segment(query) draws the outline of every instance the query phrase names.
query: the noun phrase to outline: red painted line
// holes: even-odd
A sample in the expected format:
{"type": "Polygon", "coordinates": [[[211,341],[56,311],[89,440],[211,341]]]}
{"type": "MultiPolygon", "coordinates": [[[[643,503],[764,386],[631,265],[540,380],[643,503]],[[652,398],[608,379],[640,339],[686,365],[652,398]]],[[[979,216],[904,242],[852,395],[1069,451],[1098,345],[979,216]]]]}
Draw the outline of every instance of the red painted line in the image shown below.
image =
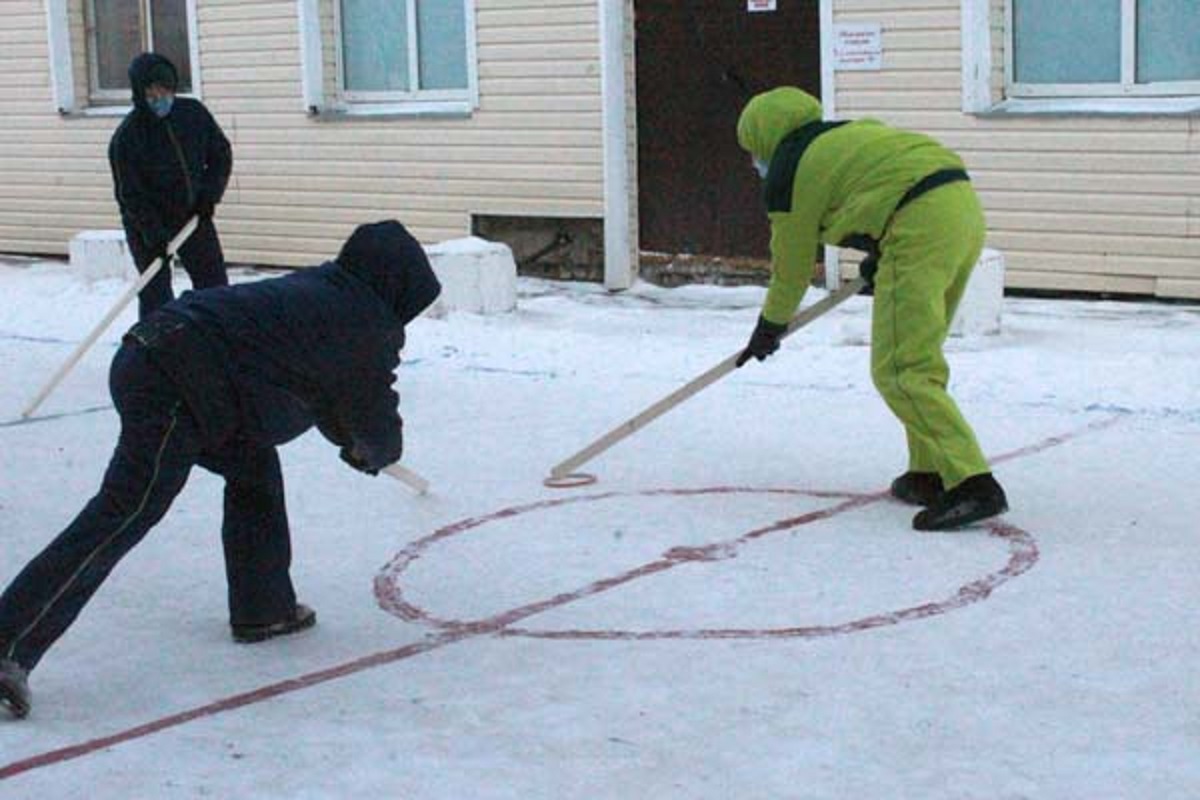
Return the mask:
{"type": "Polygon", "coordinates": [[[990,460],[991,464],[996,464],[1039,453],[1073,440],[1090,433],[1106,429],[1115,425],[1126,418],[1126,414],[1117,414],[1091,423],[1079,429],[1057,436],[1053,436],[1034,444],[998,455],[990,460]]]}
{"type": "MultiPolygon", "coordinates": [[[[375,582],[376,597],[381,607],[408,621],[420,622],[447,630],[497,630],[496,621],[503,628],[523,619],[578,600],[605,592],[634,580],[668,570],[685,563],[722,560],[733,556],[740,545],[768,534],[831,518],[844,512],[885,499],[886,493],[853,496],[836,505],[772,523],[731,540],[698,547],[677,547],[667,551],[660,559],[635,568],[617,576],[594,582],[580,589],[527,605],[484,620],[469,622],[440,619],[406,600],[397,579],[425,550],[449,536],[461,534],[484,523],[531,511],[569,504],[611,499],[615,497],[676,496],[747,493],[768,493],[812,496],[813,493],[797,490],[763,490],[735,487],[718,487],[707,489],[652,490],[625,495],[612,492],[578,496],[528,505],[469,520],[440,530],[430,536],[412,543],[381,571],[375,582]]],[[[829,497],[832,493],[821,493],[821,497],[829,497]]]]}
{"type": "MultiPolygon", "coordinates": [[[[381,606],[407,620],[422,623],[448,631],[470,631],[494,633],[500,636],[563,640],[574,639],[597,640],[744,639],[814,638],[855,633],[943,614],[987,598],[995,588],[1030,569],[1038,560],[1038,549],[1032,536],[1015,526],[994,523],[988,526],[990,535],[1007,541],[1010,556],[1004,568],[958,588],[949,598],[834,625],[755,629],[733,628],[643,631],[621,630],[566,630],[540,631],[512,626],[522,619],[599,594],[629,582],[668,570],[681,564],[734,558],[740,545],[769,534],[828,519],[888,498],[887,492],[856,496],[830,507],[772,523],[730,541],[695,547],[673,547],[663,557],[615,576],[483,620],[466,622],[439,618],[404,599],[398,579],[403,570],[416,559],[424,548],[443,539],[444,530],[416,543],[376,578],[376,594],[381,606]]],[[[759,489],[720,487],[700,490],[658,490],[635,493],[627,496],[648,496],[744,493],[763,493],[759,489]]],[[[613,493],[577,497],[554,504],[612,499],[613,493]]],[[[795,495],[810,494],[799,490],[770,490],[795,495]]],[[[470,527],[476,527],[489,518],[472,519],[470,527]]],[[[456,535],[470,528],[456,527],[456,535]]]]}
{"type": "Polygon", "coordinates": [[[265,686],[103,737],[40,754],[0,767],[0,781],[25,772],[75,759],[85,755],[197,720],[240,708],[357,673],[372,668],[400,661],[435,650],[458,641],[471,634],[443,633],[420,642],[366,656],[347,663],[265,686]]]}
{"type": "Polygon", "coordinates": [[[760,639],[815,638],[851,634],[940,615],[986,599],[1000,585],[1031,569],[1038,559],[1039,553],[1033,538],[1026,532],[1012,526],[996,524],[990,527],[991,535],[1008,540],[1010,544],[1010,559],[1004,568],[959,588],[951,598],[834,625],[755,629],[727,628],[687,630],[640,631],[622,630],[560,630],[546,631],[509,627],[497,632],[501,637],[561,640],[607,640],[632,641],[694,639],[760,639]]]}
{"type": "MultiPolygon", "coordinates": [[[[446,623],[443,631],[424,640],[245,692],[100,738],[46,752],[0,766],[0,781],[43,767],[56,765],[198,720],[234,710],[380,666],[394,663],[481,635],[593,638],[681,638],[669,632],[536,632],[509,628],[516,621],[690,561],[728,558],[729,548],[779,530],[833,516],[883,499],[887,493],[859,495],[831,492],[800,492],[782,489],[755,490],[724,486],[717,489],[648,491],[641,495],[669,494],[677,496],[754,491],[762,493],[796,494],[844,500],[841,504],[754,530],[729,543],[701,547],[673,548],[657,561],[606,580],[473,623],[446,623]]],[[[998,584],[1029,569],[1038,557],[1031,538],[1015,550],[1006,568],[960,589],[954,598],[941,604],[927,604],[846,624],[854,629],[841,630],[844,626],[821,626],[760,632],[765,638],[804,635],[832,635],[920,619],[986,598],[998,584]]],[[[432,544],[492,521],[575,502],[594,501],[619,496],[617,492],[535,502],[455,523],[409,545],[388,564],[376,581],[376,593],[385,609],[407,619],[428,620],[425,612],[404,602],[394,578],[432,544]]],[[[1115,424],[1121,417],[1115,416],[997,457],[995,463],[1037,453],[1083,435],[1115,424]]],[[[1028,535],[1008,525],[992,525],[991,533],[1021,544],[1028,535]]],[[[701,638],[745,637],[745,632],[732,629],[707,631],[701,638]]]]}

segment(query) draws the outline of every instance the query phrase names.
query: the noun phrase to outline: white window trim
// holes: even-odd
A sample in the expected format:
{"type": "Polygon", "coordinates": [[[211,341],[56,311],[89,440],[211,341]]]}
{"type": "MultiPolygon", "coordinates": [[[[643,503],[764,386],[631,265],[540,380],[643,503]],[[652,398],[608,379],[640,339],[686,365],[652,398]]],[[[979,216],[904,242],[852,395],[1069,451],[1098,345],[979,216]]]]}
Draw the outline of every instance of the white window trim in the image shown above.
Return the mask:
{"type": "Polygon", "coordinates": [[[318,0],[297,0],[298,20],[300,37],[302,94],[305,109],[311,114],[319,114],[325,104],[323,87],[324,81],[323,57],[320,24],[320,12],[318,0]]]}
{"type": "Polygon", "coordinates": [[[961,0],[961,66],[962,110],[967,113],[983,113],[992,109],[994,105],[991,86],[992,60],[989,0],[961,0]]]}
{"type": "MultiPolygon", "coordinates": [[[[1090,91],[1035,92],[1029,96],[1012,96],[1011,0],[1005,0],[1005,66],[1005,87],[1008,97],[995,97],[993,92],[992,29],[990,22],[990,0],[960,0],[962,27],[962,109],[966,114],[989,115],[1194,115],[1200,112],[1200,82],[1191,81],[1141,85],[1138,92],[1097,94],[1090,91]]],[[[1133,48],[1128,46],[1134,30],[1123,28],[1122,75],[1134,75],[1133,48]]],[[[1132,5],[1135,0],[1121,0],[1132,5]]],[[[1058,89],[1066,89],[1067,85],[1058,85],[1058,89]]]]}
{"type": "MultiPolygon", "coordinates": [[[[103,92],[93,96],[91,87],[95,72],[90,62],[87,92],[81,98],[74,81],[74,66],[76,54],[72,52],[70,11],[68,0],[46,0],[47,34],[52,92],[55,109],[62,115],[107,116],[123,116],[131,109],[128,91],[103,92]],[[121,102],[93,104],[93,98],[127,101],[121,102]]],[[[183,96],[199,99],[203,96],[199,52],[197,0],[186,0],[186,9],[192,81],[192,91],[183,96]]],[[[85,22],[92,13],[92,2],[84,2],[85,22]]]]}
{"type": "Polygon", "coordinates": [[[196,0],[186,0],[186,15],[188,30],[189,56],[191,71],[191,91],[187,96],[198,100],[202,99],[203,93],[202,71],[200,65],[199,21],[196,0]]]}
{"type": "Polygon", "coordinates": [[[1120,82],[1076,84],[1021,83],[1016,81],[1014,57],[1014,33],[1013,0],[1005,0],[1005,84],[1008,95],[1014,99],[1048,97],[1103,97],[1107,98],[1130,97],[1200,95],[1200,81],[1166,81],[1139,84],[1136,80],[1136,30],[1137,0],[1122,0],[1121,13],[1120,82]]]}
{"type": "Polygon", "coordinates": [[[56,111],[61,114],[68,114],[76,111],[77,100],[73,75],[73,59],[71,51],[68,0],[47,0],[46,6],[50,75],[53,101],[56,111]]]}
{"type": "MultiPolygon", "coordinates": [[[[322,96],[315,103],[312,88],[306,88],[306,105],[310,111],[333,116],[351,116],[374,117],[440,115],[470,115],[479,105],[475,7],[473,0],[463,0],[468,84],[464,90],[419,90],[407,92],[356,92],[346,90],[341,29],[341,0],[332,0],[334,12],[334,39],[336,74],[336,96],[330,109],[322,96]]],[[[312,54],[305,54],[305,79],[310,85],[316,78],[324,79],[319,66],[312,68],[311,61],[321,61],[321,49],[317,0],[299,0],[302,26],[301,35],[307,51],[316,46],[315,58],[312,54]]],[[[417,24],[415,0],[406,0],[408,7],[409,42],[417,42],[417,24]]],[[[419,75],[417,46],[409,47],[409,75],[419,75]]],[[[315,93],[318,98],[323,88],[315,93]]]]}

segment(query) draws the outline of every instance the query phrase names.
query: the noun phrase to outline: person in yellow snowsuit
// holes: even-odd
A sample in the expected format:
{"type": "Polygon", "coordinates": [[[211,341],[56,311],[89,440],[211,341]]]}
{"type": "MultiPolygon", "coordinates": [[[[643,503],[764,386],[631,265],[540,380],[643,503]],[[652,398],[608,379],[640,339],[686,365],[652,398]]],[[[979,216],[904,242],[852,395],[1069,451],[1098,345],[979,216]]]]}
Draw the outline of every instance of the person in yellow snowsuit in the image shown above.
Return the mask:
{"type": "Polygon", "coordinates": [[[899,500],[926,507],[912,519],[916,530],[952,530],[1007,511],[1007,497],[991,471],[972,430],[947,390],[949,371],[942,349],[952,317],[983,246],[986,229],[982,210],[960,157],[931,138],[866,119],[849,122],[824,121],[820,101],[796,87],[782,87],[754,96],[744,108],[737,126],[738,143],[748,152],[764,181],[771,235],[772,275],[759,320],[737,366],[772,355],[811,281],[819,244],[833,244],[867,251],[860,273],[873,285],[871,372],[875,387],[906,430],[909,455],[908,470],[892,482],[891,493],[899,500]]]}

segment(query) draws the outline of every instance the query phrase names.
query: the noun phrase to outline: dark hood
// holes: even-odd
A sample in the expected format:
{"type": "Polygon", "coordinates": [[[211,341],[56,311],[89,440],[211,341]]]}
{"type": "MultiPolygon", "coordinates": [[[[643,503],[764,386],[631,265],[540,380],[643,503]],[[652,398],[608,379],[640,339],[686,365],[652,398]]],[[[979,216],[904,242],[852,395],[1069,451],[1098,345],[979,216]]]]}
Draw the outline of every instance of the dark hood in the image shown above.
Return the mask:
{"type": "Polygon", "coordinates": [[[441,287],[421,246],[402,224],[393,219],[359,226],[344,244],[336,260],[339,266],[368,284],[376,293],[398,316],[402,324],[406,324],[416,317],[438,297],[441,287]]]}
{"type": "Polygon", "coordinates": [[[178,73],[176,67],[164,56],[152,52],[139,55],[132,61],[128,70],[133,104],[136,109],[152,115],[145,98],[145,90],[152,82],[166,83],[167,76],[172,87],[178,87],[178,73]]]}

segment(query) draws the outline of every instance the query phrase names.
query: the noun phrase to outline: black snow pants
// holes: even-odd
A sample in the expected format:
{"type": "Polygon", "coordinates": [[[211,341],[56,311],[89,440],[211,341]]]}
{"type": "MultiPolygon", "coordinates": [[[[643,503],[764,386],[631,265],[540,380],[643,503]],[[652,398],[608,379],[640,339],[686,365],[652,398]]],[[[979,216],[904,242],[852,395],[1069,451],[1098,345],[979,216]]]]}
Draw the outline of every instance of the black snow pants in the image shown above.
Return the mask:
{"type": "Polygon", "coordinates": [[[150,360],[141,345],[127,340],[115,356],[110,374],[110,388],[121,419],[121,434],[99,491],[72,523],[21,571],[0,598],[0,658],[10,658],[30,671],[70,625],[119,561],[160,520],[183,487],[193,465],[198,464],[225,477],[223,535],[231,625],[269,623],[291,616],[296,603],[289,572],[291,558],[290,539],[279,460],[274,447],[225,447],[216,453],[204,452],[200,431],[174,385],[150,360]]]}
{"type": "MultiPolygon", "coordinates": [[[[228,281],[223,252],[215,226],[211,218],[201,217],[196,229],[180,248],[177,254],[195,289],[201,289],[227,285],[228,281]]],[[[174,299],[170,270],[163,267],[139,293],[139,320],[144,320],[152,312],[174,299]]],[[[154,262],[154,254],[148,251],[137,233],[126,227],[126,239],[138,273],[144,273],[154,262]]]]}

